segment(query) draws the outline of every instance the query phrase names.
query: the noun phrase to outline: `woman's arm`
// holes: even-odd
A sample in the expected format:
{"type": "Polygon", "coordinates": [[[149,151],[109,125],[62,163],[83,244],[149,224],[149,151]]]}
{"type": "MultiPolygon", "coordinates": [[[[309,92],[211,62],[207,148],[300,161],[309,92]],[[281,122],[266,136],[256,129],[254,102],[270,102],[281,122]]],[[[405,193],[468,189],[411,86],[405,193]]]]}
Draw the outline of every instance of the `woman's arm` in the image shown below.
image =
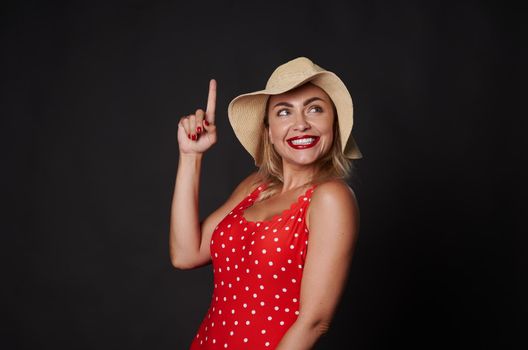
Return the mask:
{"type": "Polygon", "coordinates": [[[181,269],[188,269],[202,266],[211,262],[210,249],[210,242],[213,231],[219,223],[228,213],[234,207],[247,195],[251,184],[257,180],[257,172],[252,173],[237,186],[227,201],[211,214],[200,224],[199,219],[199,208],[198,204],[201,164],[203,155],[217,140],[215,121],[216,91],[216,81],[212,78],[209,85],[209,92],[206,111],[199,109],[193,114],[181,118],[178,127],[178,144],[180,153],[171,209],[169,241],[171,261],[174,267],[181,269]]]}
{"type": "Polygon", "coordinates": [[[207,262],[207,257],[201,253],[202,237],[198,209],[199,182],[203,153],[215,144],[217,139],[215,122],[216,90],[216,82],[213,78],[209,84],[209,91],[206,112],[198,108],[195,113],[181,118],[178,124],[178,132],[179,160],[171,209],[169,245],[172,264],[178,268],[188,268],[207,262]]]}
{"type": "Polygon", "coordinates": [[[213,231],[223,218],[241,201],[249,194],[251,187],[257,179],[258,173],[254,172],[241,181],[227,200],[201,223],[198,223],[198,183],[200,164],[200,160],[189,157],[180,158],[171,212],[170,247],[170,253],[173,266],[179,269],[192,269],[211,263],[210,248],[210,242],[213,231]]]}
{"type": "Polygon", "coordinates": [[[319,338],[327,332],[345,286],[359,230],[359,211],[356,199],[352,190],[343,181],[332,181],[319,186],[314,191],[311,202],[308,208],[306,221],[309,229],[309,241],[301,285],[300,304],[300,312],[296,321],[284,335],[276,350],[308,350],[313,348],[319,338]]]}
{"type": "Polygon", "coordinates": [[[170,224],[170,255],[173,266],[183,269],[190,268],[198,264],[204,264],[208,261],[199,255],[202,237],[199,219],[198,205],[199,187],[199,182],[202,158],[202,154],[184,154],[180,153],[176,178],[172,201],[170,224]]]}

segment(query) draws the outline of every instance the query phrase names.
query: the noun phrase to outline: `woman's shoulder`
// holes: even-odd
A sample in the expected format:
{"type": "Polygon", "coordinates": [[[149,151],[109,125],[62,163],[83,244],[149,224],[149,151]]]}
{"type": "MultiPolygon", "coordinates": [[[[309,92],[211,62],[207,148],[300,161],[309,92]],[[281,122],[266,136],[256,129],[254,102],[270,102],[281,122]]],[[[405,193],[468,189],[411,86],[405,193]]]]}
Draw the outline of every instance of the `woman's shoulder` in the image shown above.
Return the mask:
{"type": "Polygon", "coordinates": [[[252,172],[244,178],[236,185],[229,198],[227,202],[230,206],[234,206],[248,196],[258,187],[258,183],[259,177],[257,172],[252,172]]]}
{"type": "Polygon", "coordinates": [[[344,180],[340,179],[333,179],[329,180],[317,184],[313,190],[312,201],[319,199],[330,198],[337,196],[338,197],[355,197],[355,194],[353,190],[344,180]]]}
{"type": "Polygon", "coordinates": [[[327,215],[339,215],[339,213],[349,213],[357,210],[357,201],[356,196],[353,190],[344,180],[338,179],[333,179],[317,184],[313,190],[310,204],[307,210],[307,222],[309,222],[310,213],[317,213],[325,216],[327,215]]]}
{"type": "Polygon", "coordinates": [[[262,180],[260,175],[257,171],[253,171],[241,181],[237,188],[245,195],[243,196],[247,196],[257,189],[257,187],[262,184],[262,180]]]}

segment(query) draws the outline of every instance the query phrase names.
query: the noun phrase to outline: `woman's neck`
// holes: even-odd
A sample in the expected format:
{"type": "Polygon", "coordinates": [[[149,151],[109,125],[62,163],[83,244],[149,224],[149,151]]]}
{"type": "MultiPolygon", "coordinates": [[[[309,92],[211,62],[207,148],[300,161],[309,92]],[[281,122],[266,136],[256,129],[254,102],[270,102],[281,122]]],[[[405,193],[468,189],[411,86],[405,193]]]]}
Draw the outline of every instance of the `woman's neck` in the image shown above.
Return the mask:
{"type": "Polygon", "coordinates": [[[315,172],[315,168],[306,166],[300,167],[283,166],[283,185],[281,193],[287,192],[303,186],[311,181],[315,172]]]}

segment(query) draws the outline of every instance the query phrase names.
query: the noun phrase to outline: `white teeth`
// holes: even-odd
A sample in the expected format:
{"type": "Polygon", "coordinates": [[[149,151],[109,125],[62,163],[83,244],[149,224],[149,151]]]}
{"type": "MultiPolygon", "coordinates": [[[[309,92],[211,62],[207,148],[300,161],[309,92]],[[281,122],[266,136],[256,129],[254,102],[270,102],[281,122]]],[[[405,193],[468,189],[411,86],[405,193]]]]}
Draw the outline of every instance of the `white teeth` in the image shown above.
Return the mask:
{"type": "Polygon", "coordinates": [[[309,144],[314,142],[315,138],[305,138],[301,139],[293,140],[291,142],[295,145],[304,145],[309,144]]]}

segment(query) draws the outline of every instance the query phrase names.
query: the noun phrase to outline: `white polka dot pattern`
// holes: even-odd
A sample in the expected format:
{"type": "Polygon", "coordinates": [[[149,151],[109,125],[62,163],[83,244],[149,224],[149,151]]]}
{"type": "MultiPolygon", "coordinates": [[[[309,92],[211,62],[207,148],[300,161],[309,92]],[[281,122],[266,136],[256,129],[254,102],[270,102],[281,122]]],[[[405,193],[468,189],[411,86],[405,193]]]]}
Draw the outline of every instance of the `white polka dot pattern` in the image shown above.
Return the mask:
{"type": "Polygon", "coordinates": [[[305,222],[305,216],[315,185],[310,188],[293,203],[288,209],[266,221],[247,221],[244,216],[244,211],[253,204],[261,190],[265,189],[266,185],[262,184],[232,210],[216,227],[211,238],[210,247],[213,267],[214,281],[213,295],[210,306],[193,340],[190,349],[250,349],[255,350],[275,348],[284,334],[295,321],[299,314],[300,289],[305,258],[308,247],[308,232],[305,222]]]}

